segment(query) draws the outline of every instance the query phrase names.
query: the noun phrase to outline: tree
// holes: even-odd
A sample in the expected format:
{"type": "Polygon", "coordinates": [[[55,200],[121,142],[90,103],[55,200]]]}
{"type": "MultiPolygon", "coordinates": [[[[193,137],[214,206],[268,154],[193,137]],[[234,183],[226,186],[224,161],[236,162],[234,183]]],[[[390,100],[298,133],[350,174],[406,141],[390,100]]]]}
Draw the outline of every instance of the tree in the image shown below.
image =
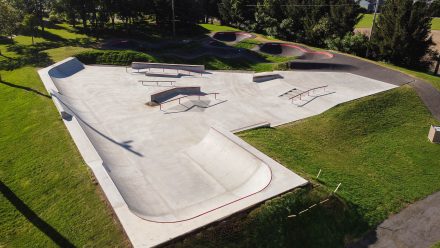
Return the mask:
{"type": "Polygon", "coordinates": [[[255,23],[255,5],[257,4],[257,0],[221,0],[219,3],[219,10],[220,18],[223,23],[229,24],[246,30],[250,30],[254,27],[251,25],[255,23]]]}
{"type": "Polygon", "coordinates": [[[433,18],[434,17],[440,17],[440,0],[434,0],[431,4],[431,9],[433,18]]]}
{"type": "Polygon", "coordinates": [[[424,65],[422,59],[427,54],[430,52],[430,47],[433,43],[430,35],[431,31],[431,11],[428,4],[424,1],[400,0],[387,0],[384,5],[374,33],[372,37],[372,42],[375,48],[375,58],[389,61],[399,65],[414,67],[419,67],[424,65]]]}
{"type": "Polygon", "coordinates": [[[0,0],[0,35],[8,35],[12,40],[12,35],[17,31],[18,23],[20,22],[20,18],[19,13],[14,7],[7,2],[3,0],[0,0]]]}
{"type": "Polygon", "coordinates": [[[24,16],[22,24],[23,30],[24,32],[28,32],[31,35],[32,39],[32,44],[34,44],[34,39],[39,21],[38,17],[32,14],[28,14],[24,16]]]}

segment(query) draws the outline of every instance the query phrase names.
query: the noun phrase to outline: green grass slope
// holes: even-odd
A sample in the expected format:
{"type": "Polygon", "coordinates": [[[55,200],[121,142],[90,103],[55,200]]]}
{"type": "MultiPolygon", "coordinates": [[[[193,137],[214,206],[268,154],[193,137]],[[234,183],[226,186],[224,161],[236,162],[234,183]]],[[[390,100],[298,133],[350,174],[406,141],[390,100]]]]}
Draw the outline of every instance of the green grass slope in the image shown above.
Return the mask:
{"type": "Polygon", "coordinates": [[[25,67],[11,72],[1,72],[3,81],[0,85],[0,121],[0,190],[0,247],[48,247],[65,246],[69,243],[79,247],[89,246],[100,247],[120,247],[127,246],[127,242],[112,217],[110,209],[106,207],[104,200],[100,199],[97,185],[93,183],[92,175],[82,160],[51,100],[47,95],[34,67],[25,67]]]}
{"type": "Polygon", "coordinates": [[[321,115],[274,129],[268,128],[245,132],[240,135],[245,140],[294,171],[310,179],[314,178],[321,168],[320,183],[333,190],[338,183],[342,183],[339,193],[344,200],[356,206],[367,223],[374,225],[384,220],[389,214],[397,212],[408,204],[439,190],[440,161],[438,157],[440,146],[429,142],[427,136],[430,124],[437,124],[414,91],[408,87],[403,87],[341,105],[321,115]]]}

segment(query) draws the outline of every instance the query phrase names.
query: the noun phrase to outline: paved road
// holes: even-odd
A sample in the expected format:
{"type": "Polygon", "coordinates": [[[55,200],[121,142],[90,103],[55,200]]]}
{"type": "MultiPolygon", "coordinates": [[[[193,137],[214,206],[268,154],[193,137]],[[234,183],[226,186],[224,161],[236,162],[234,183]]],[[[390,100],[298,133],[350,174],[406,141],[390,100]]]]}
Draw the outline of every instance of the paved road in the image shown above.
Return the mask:
{"type": "Polygon", "coordinates": [[[440,120],[440,92],[431,85],[423,80],[417,79],[400,72],[380,66],[376,64],[350,56],[339,54],[334,54],[334,58],[330,59],[316,60],[313,61],[309,60],[296,60],[291,62],[291,68],[297,70],[326,71],[335,71],[348,72],[399,86],[408,83],[414,88],[434,117],[438,120],[440,120]]]}
{"type": "Polygon", "coordinates": [[[375,230],[367,235],[361,240],[347,247],[352,248],[362,248],[366,247],[377,248],[419,248],[430,247],[440,240],[440,192],[437,192],[420,201],[416,202],[397,214],[392,216],[379,225],[375,230]]]}

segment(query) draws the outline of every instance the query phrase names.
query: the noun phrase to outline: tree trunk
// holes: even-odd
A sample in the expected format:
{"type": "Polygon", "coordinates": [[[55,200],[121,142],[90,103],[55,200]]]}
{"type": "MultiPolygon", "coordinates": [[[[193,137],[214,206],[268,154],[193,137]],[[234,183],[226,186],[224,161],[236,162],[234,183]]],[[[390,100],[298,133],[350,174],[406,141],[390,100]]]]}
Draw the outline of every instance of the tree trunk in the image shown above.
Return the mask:
{"type": "Polygon", "coordinates": [[[434,75],[437,75],[439,73],[440,63],[440,55],[437,60],[436,66],[434,71],[434,75]]]}
{"type": "Polygon", "coordinates": [[[82,18],[83,29],[86,30],[87,28],[87,20],[84,18],[82,18]]]}

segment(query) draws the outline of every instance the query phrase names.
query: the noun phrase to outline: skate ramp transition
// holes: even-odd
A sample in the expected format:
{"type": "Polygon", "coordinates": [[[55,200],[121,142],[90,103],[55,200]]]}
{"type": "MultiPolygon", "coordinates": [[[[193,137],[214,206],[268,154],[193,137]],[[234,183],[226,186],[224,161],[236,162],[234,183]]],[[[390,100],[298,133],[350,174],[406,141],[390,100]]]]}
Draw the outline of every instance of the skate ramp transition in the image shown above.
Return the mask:
{"type": "MultiPolygon", "coordinates": [[[[231,204],[238,202],[263,190],[270,185],[272,178],[272,168],[278,169],[284,167],[246,143],[230,132],[217,127],[211,127],[206,133],[198,142],[181,145],[176,151],[163,154],[155,151],[155,144],[144,144],[149,147],[146,154],[137,154],[135,161],[125,156],[123,151],[115,152],[114,147],[124,146],[128,150],[134,153],[127,144],[119,142],[101,131],[100,126],[100,120],[96,118],[85,102],[68,94],[64,95],[57,90],[59,85],[61,89],[71,81],[58,81],[84,69],[84,65],[75,58],[70,58],[61,64],[57,64],[48,71],[46,76],[43,70],[39,71],[47,89],[52,92],[53,99],[60,111],[67,112],[71,117],[67,122],[72,123],[77,121],[87,138],[91,143],[102,161],[102,165],[105,169],[131,212],[143,219],[151,222],[164,223],[173,223],[190,220],[231,204]],[[47,76],[51,79],[48,83],[47,76]]],[[[295,183],[304,184],[308,182],[288,171],[295,179],[295,183]]],[[[178,138],[168,142],[180,142],[178,138]]],[[[74,139],[76,134],[71,133],[74,139]]]]}
{"type": "Polygon", "coordinates": [[[292,44],[286,43],[279,43],[271,42],[269,43],[265,43],[259,46],[259,51],[265,53],[275,55],[290,57],[296,57],[296,59],[307,60],[316,60],[329,59],[334,57],[331,53],[324,51],[316,51],[300,46],[292,44]]]}
{"type": "Polygon", "coordinates": [[[212,38],[224,42],[239,42],[243,40],[255,37],[255,36],[249,33],[245,32],[238,32],[231,31],[227,32],[217,32],[212,35],[212,38]]]}

